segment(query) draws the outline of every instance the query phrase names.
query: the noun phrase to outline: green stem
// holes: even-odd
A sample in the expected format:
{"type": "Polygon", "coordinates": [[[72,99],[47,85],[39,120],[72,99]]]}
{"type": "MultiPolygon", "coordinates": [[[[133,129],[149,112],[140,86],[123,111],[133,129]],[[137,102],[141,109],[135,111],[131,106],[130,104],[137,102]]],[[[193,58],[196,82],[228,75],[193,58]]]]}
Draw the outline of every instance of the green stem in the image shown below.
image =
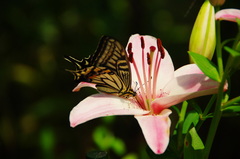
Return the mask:
{"type": "MultiPolygon", "coordinates": [[[[227,75],[223,73],[223,68],[222,51],[221,42],[220,25],[220,21],[216,21],[216,53],[217,57],[218,69],[221,81],[219,86],[218,91],[216,105],[211,123],[206,142],[203,157],[204,159],[208,159],[212,145],[217,129],[219,122],[221,118],[222,113],[221,108],[223,96],[223,90],[225,83],[227,75]]],[[[221,8],[217,7],[216,7],[216,12],[221,8]]]]}
{"type": "Polygon", "coordinates": [[[183,137],[182,133],[184,120],[185,119],[186,111],[188,106],[188,102],[186,101],[184,101],[182,105],[181,111],[179,115],[178,128],[177,132],[178,136],[178,150],[181,150],[183,146],[183,137]]]}
{"type": "Polygon", "coordinates": [[[207,116],[207,115],[209,112],[213,104],[216,99],[216,95],[213,95],[210,100],[208,104],[203,113],[203,117],[207,116]]]}
{"type": "Polygon", "coordinates": [[[240,40],[240,26],[238,26],[238,32],[236,37],[232,48],[238,51],[240,51],[239,49],[240,49],[238,45],[238,44],[240,40]]]}
{"type": "Polygon", "coordinates": [[[205,146],[204,155],[204,159],[208,159],[212,145],[217,129],[219,122],[221,118],[222,113],[221,109],[223,96],[224,90],[223,92],[226,79],[226,74],[224,74],[218,90],[217,100],[216,105],[214,112],[213,117],[208,134],[205,146]]]}
{"type": "MultiPolygon", "coordinates": [[[[216,51],[217,57],[218,69],[220,77],[222,77],[223,73],[223,65],[222,54],[221,39],[220,25],[220,21],[216,21],[216,51]]],[[[216,13],[219,9],[219,7],[216,7],[216,13]]]]}
{"type": "Polygon", "coordinates": [[[199,122],[196,127],[196,130],[199,130],[201,126],[205,120],[205,118],[209,112],[212,107],[214,102],[216,99],[216,95],[213,95],[208,103],[208,104],[205,109],[202,115],[202,117],[201,117],[199,122]]]}

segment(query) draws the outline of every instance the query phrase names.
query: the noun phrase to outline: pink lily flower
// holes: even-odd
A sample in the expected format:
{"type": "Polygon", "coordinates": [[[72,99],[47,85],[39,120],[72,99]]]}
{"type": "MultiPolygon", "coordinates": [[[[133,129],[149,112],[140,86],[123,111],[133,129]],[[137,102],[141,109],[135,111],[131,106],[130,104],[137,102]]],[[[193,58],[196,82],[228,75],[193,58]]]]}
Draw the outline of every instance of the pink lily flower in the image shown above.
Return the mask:
{"type": "Polygon", "coordinates": [[[215,16],[216,20],[225,20],[235,22],[237,22],[237,19],[240,19],[240,10],[238,9],[223,9],[219,11],[218,11],[215,16]]]}
{"type": "MultiPolygon", "coordinates": [[[[136,97],[134,97],[127,99],[122,98],[108,94],[103,94],[103,93],[92,95],[86,98],[73,108],[70,114],[70,123],[72,127],[78,125],[95,118],[112,115],[134,115],[140,126],[147,143],[153,152],[157,154],[163,154],[169,144],[170,126],[171,122],[169,116],[172,112],[168,108],[183,101],[200,96],[217,93],[219,83],[206,77],[195,64],[186,65],[174,71],[174,67],[171,59],[167,51],[163,47],[160,40],[150,36],[143,36],[136,34],[130,37],[126,50],[128,54],[131,67],[133,84],[131,88],[136,88],[136,97]]],[[[90,84],[82,81],[73,91],[79,91],[81,87],[89,86],[95,88],[94,84],[90,84]]]]}

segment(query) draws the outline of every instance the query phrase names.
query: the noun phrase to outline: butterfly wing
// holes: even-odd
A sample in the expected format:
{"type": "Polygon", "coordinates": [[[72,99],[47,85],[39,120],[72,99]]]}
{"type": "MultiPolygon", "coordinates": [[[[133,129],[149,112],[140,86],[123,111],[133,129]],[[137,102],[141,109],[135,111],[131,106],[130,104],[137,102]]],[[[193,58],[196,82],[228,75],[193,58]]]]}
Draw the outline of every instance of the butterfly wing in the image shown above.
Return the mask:
{"type": "Polygon", "coordinates": [[[116,70],[117,62],[117,61],[122,60],[126,60],[128,61],[126,52],[125,51],[123,46],[116,40],[107,36],[103,36],[100,40],[100,41],[96,50],[95,53],[86,58],[79,60],[73,57],[69,56],[64,56],[64,57],[67,61],[71,62],[75,65],[77,70],[81,69],[86,68],[90,66],[94,66],[97,67],[102,66],[107,67],[112,70],[114,71],[116,70]]]}
{"type": "Polygon", "coordinates": [[[123,46],[116,40],[107,36],[103,36],[100,41],[97,49],[94,54],[93,54],[87,58],[81,59],[83,60],[78,60],[70,56],[65,56],[65,59],[75,64],[77,70],[67,70],[73,73],[76,80],[81,81],[85,81],[95,83],[98,90],[105,93],[113,94],[117,94],[118,96],[122,96],[127,97],[136,95],[135,93],[131,88],[131,72],[127,54],[123,46]]]}
{"type": "Polygon", "coordinates": [[[90,59],[95,61],[92,61],[92,63],[95,63],[95,66],[103,66],[109,69],[117,75],[118,75],[124,84],[126,86],[127,90],[131,88],[131,69],[129,63],[128,56],[126,52],[124,47],[116,40],[112,38],[107,36],[103,36],[100,41],[99,46],[96,51],[92,56],[90,59]]]}
{"type": "MultiPolygon", "coordinates": [[[[96,87],[98,91],[103,92],[109,94],[110,94],[127,98],[137,95],[136,94],[131,88],[126,87],[126,86],[123,81],[119,76],[112,72],[108,72],[106,73],[102,73],[99,75],[93,78],[92,78],[91,82],[96,84],[96,87]]],[[[108,71],[107,69],[106,71],[108,71]]]]}

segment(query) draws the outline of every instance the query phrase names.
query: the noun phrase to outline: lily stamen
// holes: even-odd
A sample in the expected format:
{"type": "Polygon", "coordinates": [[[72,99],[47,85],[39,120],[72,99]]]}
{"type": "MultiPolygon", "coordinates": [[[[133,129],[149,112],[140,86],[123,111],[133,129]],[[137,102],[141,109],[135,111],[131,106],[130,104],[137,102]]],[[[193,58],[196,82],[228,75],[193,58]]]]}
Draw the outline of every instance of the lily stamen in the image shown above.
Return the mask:
{"type": "MultiPolygon", "coordinates": [[[[139,72],[135,61],[133,57],[132,47],[132,43],[129,43],[128,46],[127,50],[130,58],[131,60],[129,61],[133,64],[133,68],[135,69],[137,77],[139,78],[137,79],[142,79],[140,78],[140,74],[139,72]]],[[[146,99],[147,99],[145,95],[142,95],[141,98],[139,94],[140,94],[142,93],[138,93],[139,91],[137,93],[135,99],[136,99],[138,103],[142,103],[143,101],[144,104],[143,109],[148,110],[146,99]],[[142,102],[141,101],[142,99],[142,102]]],[[[141,80],[138,80],[140,86],[140,92],[145,92],[144,91],[143,84],[141,80]]]]}
{"type": "MultiPolygon", "coordinates": [[[[145,88],[143,92],[142,93],[143,96],[146,96],[147,99],[149,99],[149,95],[147,91],[148,91],[148,88],[146,72],[145,60],[146,56],[145,58],[145,51],[144,53],[145,46],[144,39],[141,35],[140,39],[141,41],[142,57],[142,64],[144,83],[145,88]]],[[[146,108],[147,106],[148,110],[150,109],[149,104],[150,103],[146,103],[146,108]]],[[[141,79],[142,78],[137,79],[140,81],[141,79]]]]}

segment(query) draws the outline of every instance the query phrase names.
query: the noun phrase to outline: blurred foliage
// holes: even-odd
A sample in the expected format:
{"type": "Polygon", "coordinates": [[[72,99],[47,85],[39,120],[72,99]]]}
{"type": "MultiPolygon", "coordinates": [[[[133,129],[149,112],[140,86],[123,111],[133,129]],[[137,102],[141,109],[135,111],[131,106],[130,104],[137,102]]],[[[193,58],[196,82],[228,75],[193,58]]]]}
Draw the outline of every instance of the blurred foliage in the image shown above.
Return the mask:
{"type": "MultiPolygon", "coordinates": [[[[75,84],[71,75],[63,70],[72,66],[63,60],[63,55],[71,55],[80,59],[94,52],[98,41],[102,35],[110,35],[120,40],[125,45],[130,35],[135,33],[152,35],[161,38],[172,57],[176,68],[188,62],[187,47],[194,20],[203,1],[199,0],[194,3],[190,0],[180,1],[152,0],[90,0],[86,1],[80,0],[61,1],[45,0],[1,1],[0,10],[0,72],[1,76],[0,81],[1,110],[0,115],[0,158],[50,158],[66,159],[71,158],[84,158],[85,154],[94,149],[106,149],[112,158],[134,159],[139,158],[146,158],[146,143],[137,122],[131,117],[119,117],[106,120],[97,119],[81,125],[74,129],[70,128],[68,119],[69,113],[76,104],[87,96],[96,92],[91,89],[83,89],[77,93],[70,93],[75,84]],[[106,145],[106,136],[111,141],[111,145],[106,145]]],[[[220,126],[219,132],[227,131],[218,135],[217,139],[222,139],[223,136],[235,133],[235,137],[240,131],[233,126],[240,123],[235,117],[234,121],[230,119],[223,121],[229,127],[220,126]]],[[[232,138],[228,138],[220,141],[232,145],[231,147],[239,147],[239,142],[230,143],[232,138]]],[[[227,150],[227,146],[222,146],[224,154],[232,154],[236,149],[227,150]]],[[[238,2],[230,0],[226,2],[226,7],[231,6],[237,6],[238,2]]],[[[227,24],[224,26],[230,30],[238,29],[233,25],[227,24]]],[[[221,152],[216,145],[215,154],[221,152]]],[[[234,141],[240,141],[238,136],[234,141]]],[[[240,88],[237,82],[235,87],[240,88]]],[[[220,153],[221,157],[225,155],[220,153]]]]}

